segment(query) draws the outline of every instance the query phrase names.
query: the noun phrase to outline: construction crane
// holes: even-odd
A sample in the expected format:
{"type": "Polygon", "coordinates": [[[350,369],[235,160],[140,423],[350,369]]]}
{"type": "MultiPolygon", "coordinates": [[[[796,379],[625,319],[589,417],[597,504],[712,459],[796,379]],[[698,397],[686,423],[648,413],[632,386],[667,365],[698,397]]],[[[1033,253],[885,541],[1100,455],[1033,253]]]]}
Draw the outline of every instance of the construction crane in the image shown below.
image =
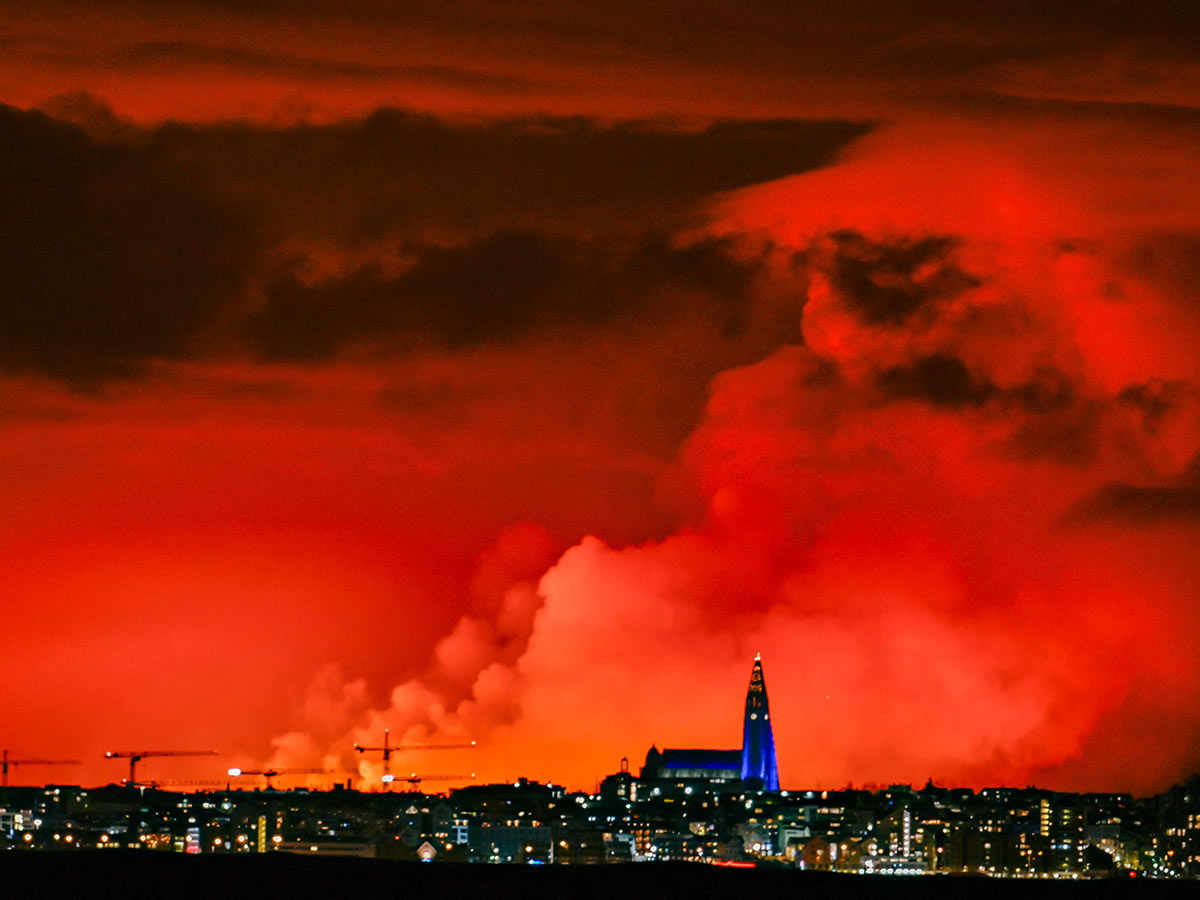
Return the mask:
{"type": "Polygon", "coordinates": [[[148,757],[179,757],[212,756],[218,755],[216,750],[201,750],[197,751],[185,750],[140,750],[138,751],[107,751],[104,757],[109,759],[124,758],[129,759],[129,776],[125,784],[132,786],[137,785],[136,770],[137,763],[148,757]]]}
{"type": "Polygon", "coordinates": [[[424,775],[413,773],[410,776],[394,779],[408,783],[412,791],[417,791],[421,783],[425,781],[457,781],[471,779],[476,777],[474,773],[467,775],[447,775],[443,774],[435,775],[424,775]]]}
{"type": "Polygon", "coordinates": [[[378,752],[382,753],[383,766],[384,772],[382,780],[385,784],[390,784],[394,779],[390,772],[390,759],[392,753],[408,751],[457,749],[468,749],[476,746],[476,742],[472,741],[467,744],[410,744],[390,745],[390,729],[385,729],[384,741],[382,746],[372,747],[362,746],[355,743],[354,748],[358,753],[378,752]]]}
{"type": "Polygon", "coordinates": [[[228,775],[232,777],[249,776],[263,776],[266,780],[266,786],[268,790],[272,789],[272,779],[282,775],[302,775],[315,774],[336,775],[341,773],[331,772],[325,769],[315,768],[278,768],[256,769],[242,769],[237,767],[228,769],[228,775]]]}
{"type": "Polygon", "coordinates": [[[81,760],[28,758],[10,758],[8,749],[4,749],[0,754],[0,787],[8,787],[9,768],[24,765],[42,766],[51,765],[81,765],[81,760]]]}
{"type": "Polygon", "coordinates": [[[182,787],[218,787],[223,786],[228,788],[230,782],[221,780],[167,779],[169,780],[153,780],[140,782],[135,786],[139,787],[156,789],[182,787]]]}

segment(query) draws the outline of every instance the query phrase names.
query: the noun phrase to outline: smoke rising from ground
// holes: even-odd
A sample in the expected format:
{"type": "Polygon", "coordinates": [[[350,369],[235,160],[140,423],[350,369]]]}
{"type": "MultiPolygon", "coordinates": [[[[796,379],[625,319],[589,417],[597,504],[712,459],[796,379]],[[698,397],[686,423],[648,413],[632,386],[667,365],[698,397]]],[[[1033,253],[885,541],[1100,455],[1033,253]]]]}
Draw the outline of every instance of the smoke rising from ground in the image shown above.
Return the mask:
{"type": "MultiPolygon", "coordinates": [[[[58,99],[42,113],[0,106],[10,230],[0,344],[0,594],[13,598],[0,642],[0,695],[13,748],[92,759],[111,746],[217,746],[243,764],[304,765],[376,779],[380,762],[351,752],[352,741],[481,741],[458,756],[405,754],[394,770],[548,777],[583,786],[651,744],[733,746],[750,657],[765,654],[785,783],[834,785],[867,780],[1027,781],[1077,788],[1157,788],[1195,768],[1195,617],[1200,378],[1196,112],[1146,99],[1187,96],[1185,78],[1104,89],[1120,70],[1075,79],[1085,56],[976,60],[980,86],[1019,85],[1017,94],[925,99],[871,125],[885,94],[840,109],[836,93],[781,120],[733,123],[534,115],[523,101],[482,120],[379,109],[377,94],[347,95],[314,118],[256,116],[199,78],[205,121],[159,122],[168,89],[128,121],[85,94],[58,99]]],[[[231,66],[223,86],[259,94],[238,66],[268,63],[194,38],[211,53],[158,42],[142,60],[231,66]]],[[[753,87],[707,72],[729,88],[717,107],[751,110],[753,87]]],[[[612,93],[595,97],[605,116],[649,114],[612,93]]],[[[293,76],[302,62],[294,48],[279,56],[293,76]]],[[[80,778],[112,777],[98,760],[80,778]]],[[[30,53],[29,34],[5,52],[30,53]]]]}
{"type": "Polygon", "coordinates": [[[514,576],[500,604],[473,611],[437,646],[429,672],[405,682],[347,733],[360,739],[386,725],[414,740],[476,738],[489,748],[490,777],[545,776],[582,786],[654,744],[736,747],[740,697],[753,653],[763,652],[784,782],[794,786],[921,780],[1147,790],[1161,787],[1196,766],[1199,657],[1189,637],[1196,629],[1196,469],[1200,451],[1200,362],[1185,348],[1198,313],[1194,301],[1128,263],[1128,241],[1099,210],[1049,197],[1019,156],[981,144],[972,164],[962,162],[962,139],[919,159],[898,144],[842,166],[729,195],[716,207],[710,231],[737,241],[747,257],[769,259],[772,291],[784,285],[803,296],[802,339],[713,378],[702,417],[660,482],[660,500],[681,516],[673,534],[644,544],[616,545],[587,536],[543,572],[514,576]],[[941,193],[937,163],[951,172],[942,181],[974,187],[961,196],[941,193]]]}

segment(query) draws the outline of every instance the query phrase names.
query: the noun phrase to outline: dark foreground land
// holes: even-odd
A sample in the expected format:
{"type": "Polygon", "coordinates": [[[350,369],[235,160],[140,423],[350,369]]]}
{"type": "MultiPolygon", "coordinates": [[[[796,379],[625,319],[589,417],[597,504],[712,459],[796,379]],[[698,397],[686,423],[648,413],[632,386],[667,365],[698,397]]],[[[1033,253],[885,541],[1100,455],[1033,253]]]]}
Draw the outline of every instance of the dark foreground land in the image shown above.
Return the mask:
{"type": "Polygon", "coordinates": [[[1200,897],[1200,886],[1195,882],[1170,882],[1128,878],[1085,882],[1061,882],[945,876],[854,876],[775,869],[734,869],[679,863],[544,867],[414,863],[353,859],[314,859],[283,854],[231,856],[188,856],[162,852],[0,852],[0,898],[119,896],[123,898],[239,897],[338,898],[350,897],[491,900],[538,898],[654,898],[764,900],[799,898],[806,900],[938,900],[1018,898],[1022,900],[1092,900],[1200,897]]]}

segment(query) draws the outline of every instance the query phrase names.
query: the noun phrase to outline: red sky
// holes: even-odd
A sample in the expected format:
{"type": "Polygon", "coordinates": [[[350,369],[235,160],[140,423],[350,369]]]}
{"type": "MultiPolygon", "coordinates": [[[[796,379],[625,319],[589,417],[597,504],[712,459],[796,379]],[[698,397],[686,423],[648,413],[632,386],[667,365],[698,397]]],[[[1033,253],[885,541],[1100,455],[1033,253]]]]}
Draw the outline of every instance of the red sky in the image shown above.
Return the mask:
{"type": "Polygon", "coordinates": [[[410,755],[397,769],[557,780],[579,788],[657,746],[735,746],[751,657],[763,652],[785,787],[913,781],[1155,791],[1200,767],[1200,199],[1200,76],[1194,15],[1175,4],[1105,5],[1085,16],[1068,3],[1007,4],[1003,17],[955,4],[793,4],[782,18],[769,5],[421,3],[178,3],[49,2],[9,13],[0,46],[0,596],[0,743],[17,755],[83,758],[78,770],[17,770],[18,783],[62,776],[98,784],[125,774],[104,749],[217,748],[221,760],[147,762],[146,778],[212,778],[232,765],[320,765],[374,780],[379,766],[351,754],[355,740],[479,741],[478,750],[410,755]]]}

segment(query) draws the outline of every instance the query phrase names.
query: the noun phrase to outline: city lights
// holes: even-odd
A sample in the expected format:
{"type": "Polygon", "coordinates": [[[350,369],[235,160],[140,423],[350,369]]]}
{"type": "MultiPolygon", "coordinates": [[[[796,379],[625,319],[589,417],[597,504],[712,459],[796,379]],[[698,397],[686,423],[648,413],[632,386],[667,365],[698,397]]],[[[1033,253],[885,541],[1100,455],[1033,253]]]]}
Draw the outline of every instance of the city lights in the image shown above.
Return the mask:
{"type": "MultiPolygon", "coordinates": [[[[823,887],[907,892],[1144,893],[1160,879],[1200,880],[1200,0],[981,3],[904,0],[558,3],[353,0],[46,0],[11,4],[0,19],[0,708],[0,900],[110,889],[137,894],[143,874],[179,867],[197,893],[228,894],[245,871],[300,871],[312,896],[487,900],[449,884],[461,872],[511,896],[538,896],[522,885],[575,883],[552,897],[599,896],[602,879],[678,877],[678,896],[818,896],[823,887]]],[[[302,897],[288,885],[246,883],[253,897],[302,897]]]]}

